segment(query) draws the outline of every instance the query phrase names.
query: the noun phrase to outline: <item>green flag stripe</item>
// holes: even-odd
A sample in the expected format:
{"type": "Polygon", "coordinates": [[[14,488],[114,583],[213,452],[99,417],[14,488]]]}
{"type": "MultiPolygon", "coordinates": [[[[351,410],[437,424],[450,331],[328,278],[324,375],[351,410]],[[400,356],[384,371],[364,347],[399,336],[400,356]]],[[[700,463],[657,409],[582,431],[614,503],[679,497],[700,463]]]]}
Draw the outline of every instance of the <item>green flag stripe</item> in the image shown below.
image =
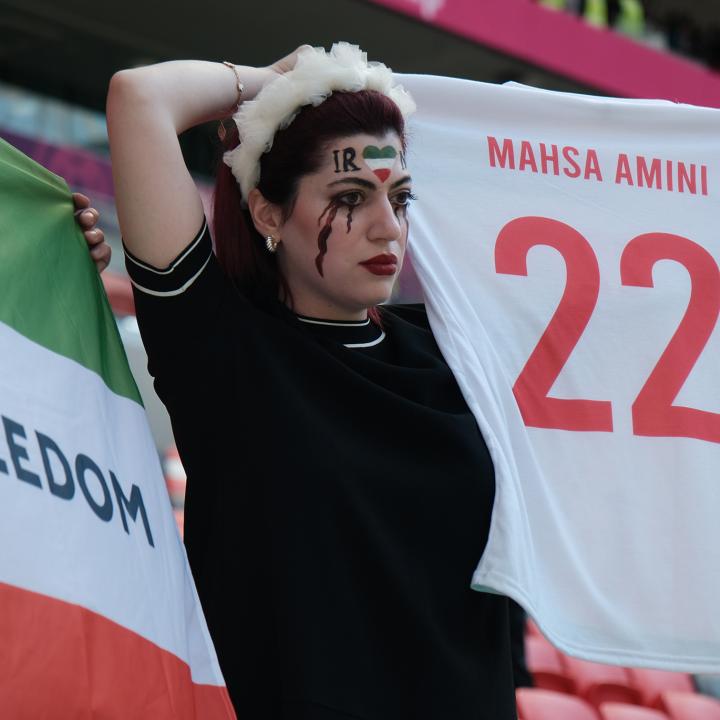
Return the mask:
{"type": "Polygon", "coordinates": [[[0,320],[28,338],[76,362],[100,375],[110,390],[120,395],[141,403],[140,395],[128,366],[121,340],[99,276],[90,257],[84,237],[73,216],[74,208],[70,191],[64,181],[0,139],[0,315],[0,320]]]}

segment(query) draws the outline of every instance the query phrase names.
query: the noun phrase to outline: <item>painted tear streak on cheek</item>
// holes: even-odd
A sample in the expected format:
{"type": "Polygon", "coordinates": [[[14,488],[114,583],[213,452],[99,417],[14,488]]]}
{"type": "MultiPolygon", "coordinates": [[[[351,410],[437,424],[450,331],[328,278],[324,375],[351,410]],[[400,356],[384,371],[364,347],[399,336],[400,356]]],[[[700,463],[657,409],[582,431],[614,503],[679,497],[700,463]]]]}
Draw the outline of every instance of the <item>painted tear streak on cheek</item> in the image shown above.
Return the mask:
{"type": "Polygon", "coordinates": [[[332,230],[332,223],[335,218],[339,207],[337,201],[333,200],[324,210],[318,220],[318,224],[322,223],[323,217],[327,216],[323,225],[318,235],[317,241],[319,252],[315,259],[315,265],[321,277],[324,277],[323,268],[323,263],[324,257],[327,252],[327,242],[332,230]]]}
{"type": "Polygon", "coordinates": [[[354,208],[351,205],[348,209],[347,218],[347,233],[349,234],[351,230],[352,225],[353,213],[354,208]]]}

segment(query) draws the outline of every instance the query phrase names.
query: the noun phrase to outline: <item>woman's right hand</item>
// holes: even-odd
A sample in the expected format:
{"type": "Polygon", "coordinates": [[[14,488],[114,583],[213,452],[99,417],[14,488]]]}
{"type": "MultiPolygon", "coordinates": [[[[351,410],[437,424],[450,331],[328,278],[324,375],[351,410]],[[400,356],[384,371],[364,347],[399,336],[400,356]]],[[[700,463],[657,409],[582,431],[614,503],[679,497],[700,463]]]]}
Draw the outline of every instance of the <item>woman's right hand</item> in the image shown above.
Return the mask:
{"type": "Polygon", "coordinates": [[[295,66],[298,55],[301,51],[313,47],[309,45],[301,45],[289,54],[268,66],[255,68],[247,66],[237,66],[244,88],[242,95],[242,100],[252,100],[262,89],[266,85],[271,82],[279,76],[291,71],[295,66]]]}
{"type": "MultiPolygon", "coordinates": [[[[135,257],[158,269],[166,268],[196,235],[203,222],[204,208],[193,180],[186,166],[178,140],[178,134],[200,123],[226,116],[238,102],[237,83],[232,70],[221,63],[200,61],[171,61],[149,66],[121,71],[113,76],[109,87],[106,113],[110,145],[117,211],[124,242],[135,257]]],[[[265,68],[235,66],[244,86],[243,99],[252,99],[268,82],[292,69],[296,64],[298,53],[307,46],[302,46],[265,68]]]]}
{"type": "Polygon", "coordinates": [[[293,69],[297,61],[298,54],[302,51],[309,49],[312,49],[312,46],[305,44],[300,46],[291,53],[269,66],[270,70],[279,75],[285,74],[286,73],[293,69]]]}

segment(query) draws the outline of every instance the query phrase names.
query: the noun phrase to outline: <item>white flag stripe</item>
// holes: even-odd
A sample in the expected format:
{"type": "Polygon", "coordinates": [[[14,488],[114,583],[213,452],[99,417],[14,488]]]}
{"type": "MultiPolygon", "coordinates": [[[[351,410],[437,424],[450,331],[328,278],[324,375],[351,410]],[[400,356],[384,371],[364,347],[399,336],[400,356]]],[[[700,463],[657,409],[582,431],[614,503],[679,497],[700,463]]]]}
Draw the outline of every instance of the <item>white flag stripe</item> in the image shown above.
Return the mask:
{"type": "Polygon", "coordinates": [[[86,607],[133,631],[189,663],[195,683],[223,685],[217,661],[209,658],[210,639],[200,617],[199,603],[185,562],[168,562],[168,557],[185,554],[176,528],[143,408],[134,402],[109,391],[99,376],[78,364],[35,343],[0,322],[0,392],[3,426],[0,430],[0,459],[8,472],[0,474],[0,543],[7,551],[0,554],[0,576],[4,582],[86,607]],[[134,520],[113,486],[112,475],[129,501],[133,484],[139,488],[154,548],[139,512],[134,520]],[[74,484],[73,498],[62,497],[66,471],[54,447],[59,448],[70,469],[74,484]],[[48,439],[43,446],[55,483],[56,494],[51,493],[38,433],[48,439]],[[83,455],[92,462],[80,460],[88,500],[78,478],[77,459],[83,455]],[[129,532],[123,527],[123,511],[129,532]],[[97,478],[96,465],[104,479],[97,478]]]}

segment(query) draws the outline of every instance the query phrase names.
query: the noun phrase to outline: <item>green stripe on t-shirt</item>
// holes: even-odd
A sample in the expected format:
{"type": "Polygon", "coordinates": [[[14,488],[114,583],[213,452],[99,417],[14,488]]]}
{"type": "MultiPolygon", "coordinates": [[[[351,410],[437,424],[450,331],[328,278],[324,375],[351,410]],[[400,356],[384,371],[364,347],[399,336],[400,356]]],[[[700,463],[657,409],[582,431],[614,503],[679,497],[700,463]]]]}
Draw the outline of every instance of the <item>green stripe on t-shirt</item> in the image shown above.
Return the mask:
{"type": "MultiPolygon", "coordinates": [[[[74,208],[70,191],[63,179],[50,172],[0,138],[0,307],[0,320],[21,334],[53,351],[73,360],[100,375],[111,391],[141,403],[141,399],[128,365],[118,331],[99,276],[89,254],[85,239],[73,216],[74,208]]],[[[3,348],[2,352],[11,352],[12,348],[3,348]]]]}

